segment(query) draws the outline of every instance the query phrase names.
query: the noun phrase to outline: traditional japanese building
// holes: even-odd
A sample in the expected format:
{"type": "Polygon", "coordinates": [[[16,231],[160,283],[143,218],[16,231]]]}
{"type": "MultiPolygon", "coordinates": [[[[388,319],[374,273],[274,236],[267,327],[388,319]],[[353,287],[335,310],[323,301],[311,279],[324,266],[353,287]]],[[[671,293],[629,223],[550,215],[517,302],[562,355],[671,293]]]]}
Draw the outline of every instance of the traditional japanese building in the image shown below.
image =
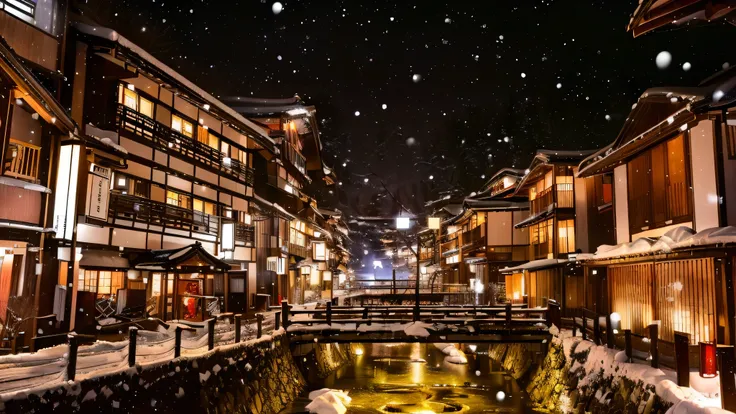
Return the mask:
{"type": "Polygon", "coordinates": [[[736,242],[732,225],[736,222],[736,190],[728,184],[736,175],[736,128],[732,113],[734,98],[734,71],[727,70],[692,88],[656,88],[647,90],[636,103],[615,142],[580,163],[578,177],[593,177],[613,173],[616,246],[600,246],[596,253],[584,260],[588,290],[586,306],[603,314],[614,313],[621,317],[621,327],[642,335],[650,324],[660,320],[660,337],[671,344],[676,330],[690,335],[692,343],[711,340],[720,343],[734,344],[734,311],[732,243],[736,242]]]}
{"type": "Polygon", "coordinates": [[[480,303],[494,302],[501,297],[505,299],[506,295],[503,291],[506,279],[499,273],[500,269],[522,263],[527,261],[529,241],[527,229],[523,228],[515,228],[514,225],[523,221],[528,217],[529,204],[525,195],[517,196],[515,191],[523,176],[523,171],[512,169],[503,169],[494,175],[479,192],[474,194],[463,201],[461,212],[443,222],[445,233],[441,247],[441,255],[443,259],[443,282],[465,287],[477,295],[480,303]]]}
{"type": "Polygon", "coordinates": [[[636,37],[669,25],[678,26],[704,24],[721,19],[733,21],[734,4],[729,0],[642,0],[634,12],[627,28],[636,37]]]}
{"type": "Polygon", "coordinates": [[[513,194],[527,196],[529,201],[529,217],[513,225],[517,229],[527,228],[529,239],[528,262],[501,270],[506,276],[506,294],[508,299],[515,302],[526,301],[529,306],[546,306],[548,300],[553,299],[559,302],[566,314],[573,315],[582,310],[584,289],[582,273],[574,260],[576,254],[588,249],[593,239],[596,244],[599,240],[605,240],[605,234],[612,238],[612,222],[606,221],[605,209],[611,205],[604,194],[610,194],[610,181],[607,188],[604,182],[588,182],[576,179],[577,164],[594,151],[574,151],[540,150],[535,156],[529,168],[516,186],[513,194]],[[598,224],[595,234],[588,231],[589,220],[598,224]],[[600,192],[600,197],[596,196],[596,191],[600,192]]]}
{"type": "Polygon", "coordinates": [[[257,282],[259,295],[269,295],[272,303],[284,299],[298,303],[332,298],[332,276],[335,271],[335,250],[327,245],[333,235],[327,228],[327,218],[320,212],[316,201],[306,188],[317,181],[332,186],[335,182],[335,176],[331,169],[324,164],[318,121],[315,108],[304,104],[297,95],[292,98],[272,99],[237,97],[228,98],[227,102],[237,111],[260,125],[275,142],[278,150],[275,154],[261,151],[253,162],[257,172],[255,191],[257,204],[278,211],[275,215],[262,215],[262,220],[255,221],[257,237],[264,239],[264,243],[259,245],[256,256],[259,270],[257,282]]]}
{"type": "Polygon", "coordinates": [[[264,130],[182,76],[115,31],[78,21],[70,28],[65,60],[65,73],[72,73],[72,89],[67,98],[73,118],[88,135],[107,145],[105,150],[91,150],[83,145],[71,147],[71,153],[61,163],[80,167],[70,177],[69,193],[62,199],[57,197],[55,214],[64,213],[74,218],[66,224],[77,231],[56,234],[55,243],[58,253],[58,284],[72,287],[66,299],[65,316],[70,328],[83,330],[104,314],[103,303],[114,298],[120,312],[122,302],[130,309],[147,310],[150,315],[165,319],[203,320],[220,311],[244,312],[254,305],[256,289],[256,261],[253,216],[254,158],[261,150],[275,155],[277,144],[264,130]],[[116,152],[126,154],[127,162],[123,166],[116,158],[116,152]]]}

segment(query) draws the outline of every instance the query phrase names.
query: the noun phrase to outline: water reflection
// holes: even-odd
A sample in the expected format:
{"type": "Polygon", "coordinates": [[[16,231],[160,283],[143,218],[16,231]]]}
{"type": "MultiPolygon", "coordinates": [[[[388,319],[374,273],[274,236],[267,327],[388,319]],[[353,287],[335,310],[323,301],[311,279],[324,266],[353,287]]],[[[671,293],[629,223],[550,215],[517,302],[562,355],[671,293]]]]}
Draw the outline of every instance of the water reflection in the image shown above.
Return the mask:
{"type": "MultiPolygon", "coordinates": [[[[466,347],[468,364],[459,365],[448,362],[445,355],[432,344],[362,344],[356,355],[356,363],[341,368],[326,379],[310,384],[310,390],[325,387],[348,390],[353,400],[348,412],[361,413],[437,413],[442,412],[493,413],[532,412],[525,407],[526,399],[513,378],[501,371],[488,357],[483,346],[478,346],[476,354],[466,347]]],[[[290,406],[289,412],[299,412],[302,400],[290,406]]]]}

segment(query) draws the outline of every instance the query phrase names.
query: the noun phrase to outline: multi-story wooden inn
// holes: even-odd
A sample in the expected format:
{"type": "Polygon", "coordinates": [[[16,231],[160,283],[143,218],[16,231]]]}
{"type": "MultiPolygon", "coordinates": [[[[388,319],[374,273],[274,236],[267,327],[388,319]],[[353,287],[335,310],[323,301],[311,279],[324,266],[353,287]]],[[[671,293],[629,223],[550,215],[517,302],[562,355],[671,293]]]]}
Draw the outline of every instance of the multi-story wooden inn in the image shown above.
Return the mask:
{"type": "Polygon", "coordinates": [[[72,142],[64,143],[58,170],[59,178],[69,181],[69,194],[57,194],[54,215],[66,214],[74,218],[65,224],[68,231],[56,232],[55,243],[58,248],[58,286],[70,286],[65,298],[58,294],[54,314],[61,312],[61,300],[65,301],[64,318],[71,328],[83,329],[100,316],[99,299],[116,297],[117,307],[148,308],[151,314],[164,319],[200,320],[217,311],[245,312],[252,303],[256,289],[256,260],[253,216],[254,157],[260,151],[276,154],[276,142],[259,127],[192,83],[116,32],[103,27],[77,23],[69,31],[74,40],[67,43],[65,72],[74,74],[69,102],[73,118],[86,133],[128,155],[124,168],[111,154],[72,142]]]}
{"type": "Polygon", "coordinates": [[[732,86],[735,78],[733,70],[727,70],[692,88],[656,88],[647,90],[636,103],[617,138],[612,144],[581,163],[578,175],[583,178],[613,173],[616,246],[599,246],[597,253],[584,260],[587,291],[586,306],[603,314],[615,313],[620,316],[622,328],[643,335],[648,325],[660,320],[660,337],[667,342],[673,342],[675,330],[689,334],[692,342],[707,341],[734,344],[734,271],[732,243],[736,242],[736,230],[732,226],[736,221],[736,189],[730,184],[736,177],[736,118],[732,113],[736,94],[732,86]]]}
{"type": "Polygon", "coordinates": [[[560,303],[565,314],[574,315],[582,309],[584,301],[583,275],[574,259],[576,254],[612,240],[612,185],[610,175],[603,175],[595,179],[576,179],[577,165],[584,158],[591,155],[592,151],[574,151],[540,150],[535,156],[529,168],[516,186],[515,194],[529,196],[529,216],[524,220],[514,224],[514,228],[527,228],[529,233],[528,262],[500,270],[506,277],[505,285],[507,298],[515,302],[525,301],[530,306],[546,306],[548,300],[553,299],[560,303]],[[594,233],[588,230],[595,227],[594,233]]]}

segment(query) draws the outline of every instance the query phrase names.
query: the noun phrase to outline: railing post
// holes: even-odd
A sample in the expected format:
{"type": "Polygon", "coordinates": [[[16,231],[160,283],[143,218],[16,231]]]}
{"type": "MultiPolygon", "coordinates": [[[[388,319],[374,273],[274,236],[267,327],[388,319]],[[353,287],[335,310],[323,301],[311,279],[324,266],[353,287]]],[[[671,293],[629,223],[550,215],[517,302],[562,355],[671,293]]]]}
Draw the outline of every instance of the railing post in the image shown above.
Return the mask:
{"type": "Polygon", "coordinates": [[[327,302],[326,307],[326,323],[329,325],[331,325],[332,317],[332,304],[331,302],[327,302]]]}
{"type": "Polygon", "coordinates": [[[730,345],[717,345],[718,365],[718,369],[721,374],[719,377],[722,408],[729,411],[736,412],[736,383],[734,379],[734,373],[736,369],[736,363],[734,355],[734,346],[730,345]]]}
{"type": "Polygon", "coordinates": [[[281,313],[282,312],[278,311],[276,313],[275,311],[274,326],[274,330],[278,330],[280,329],[280,325],[281,313]]]}
{"type": "Polygon", "coordinates": [[[20,353],[19,350],[21,350],[22,352],[23,345],[25,341],[25,332],[19,332],[15,337],[13,340],[12,345],[12,354],[16,354],[20,353]]]}
{"type": "Polygon", "coordinates": [[[241,334],[242,318],[242,314],[237,314],[234,316],[235,326],[235,343],[240,343],[241,341],[241,334]]]}
{"type": "Polygon", "coordinates": [[[135,327],[129,327],[129,346],[128,363],[129,367],[135,366],[136,362],[137,338],[138,329],[135,327]]]}
{"type": "Polygon", "coordinates": [[[214,348],[215,328],[216,319],[212,318],[212,319],[207,320],[207,324],[208,330],[207,334],[208,336],[208,350],[212,350],[214,348]]]}
{"type": "Polygon", "coordinates": [[[257,325],[257,337],[259,340],[262,336],[262,327],[264,316],[262,313],[258,313],[257,315],[256,313],[257,325]]]}
{"type": "Polygon", "coordinates": [[[613,330],[610,314],[606,314],[606,343],[607,347],[611,349],[615,348],[615,336],[613,330]]]}
{"type": "Polygon", "coordinates": [[[506,303],[505,310],[505,317],[506,325],[507,329],[511,329],[512,314],[511,312],[512,308],[511,303],[506,303]]]}
{"type": "Polygon", "coordinates": [[[690,374],[689,359],[689,345],[690,341],[689,334],[675,331],[674,336],[674,343],[675,359],[677,379],[677,385],[683,387],[689,387],[690,383],[689,378],[690,374]]]}
{"type": "Polygon", "coordinates": [[[593,322],[593,326],[594,342],[597,346],[602,344],[600,332],[600,321],[598,316],[596,313],[594,321],[593,322]]]}
{"type": "Polygon", "coordinates": [[[652,358],[651,363],[652,368],[659,368],[659,362],[658,339],[658,324],[653,324],[649,326],[650,336],[650,353],[652,358]]]}
{"type": "Polygon", "coordinates": [[[282,308],[282,325],[285,330],[288,328],[289,324],[289,309],[288,304],[286,300],[282,300],[282,304],[281,302],[282,308]]]}
{"type": "Polygon", "coordinates": [[[74,334],[68,334],[68,344],[69,348],[67,370],[67,380],[74,381],[76,372],[77,359],[78,353],[78,347],[79,345],[77,336],[74,334]]]}
{"type": "MultiPolygon", "coordinates": [[[[588,339],[587,336],[587,319],[585,315],[585,313],[583,313],[582,316],[582,324],[581,328],[582,338],[584,341],[588,339]]],[[[575,320],[574,317],[573,315],[573,320],[575,320]]]]}
{"type": "Polygon", "coordinates": [[[632,342],[631,330],[629,329],[625,329],[624,331],[625,343],[625,354],[627,357],[627,362],[632,362],[633,355],[632,342]]]}
{"type": "Polygon", "coordinates": [[[181,355],[182,333],[183,329],[180,325],[175,328],[175,358],[177,358],[181,356],[181,355]]]}

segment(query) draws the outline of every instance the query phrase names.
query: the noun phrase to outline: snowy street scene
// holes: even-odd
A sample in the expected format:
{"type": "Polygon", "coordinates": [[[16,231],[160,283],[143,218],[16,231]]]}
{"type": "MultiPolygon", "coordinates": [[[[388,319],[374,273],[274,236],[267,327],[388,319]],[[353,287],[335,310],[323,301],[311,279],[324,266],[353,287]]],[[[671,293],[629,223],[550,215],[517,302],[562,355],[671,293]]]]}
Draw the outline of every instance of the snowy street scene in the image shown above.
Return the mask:
{"type": "Polygon", "coordinates": [[[326,414],[541,413],[736,414],[736,97],[736,11],[733,0],[352,1],[316,0],[0,0],[0,413],[181,413],[326,414]]]}

